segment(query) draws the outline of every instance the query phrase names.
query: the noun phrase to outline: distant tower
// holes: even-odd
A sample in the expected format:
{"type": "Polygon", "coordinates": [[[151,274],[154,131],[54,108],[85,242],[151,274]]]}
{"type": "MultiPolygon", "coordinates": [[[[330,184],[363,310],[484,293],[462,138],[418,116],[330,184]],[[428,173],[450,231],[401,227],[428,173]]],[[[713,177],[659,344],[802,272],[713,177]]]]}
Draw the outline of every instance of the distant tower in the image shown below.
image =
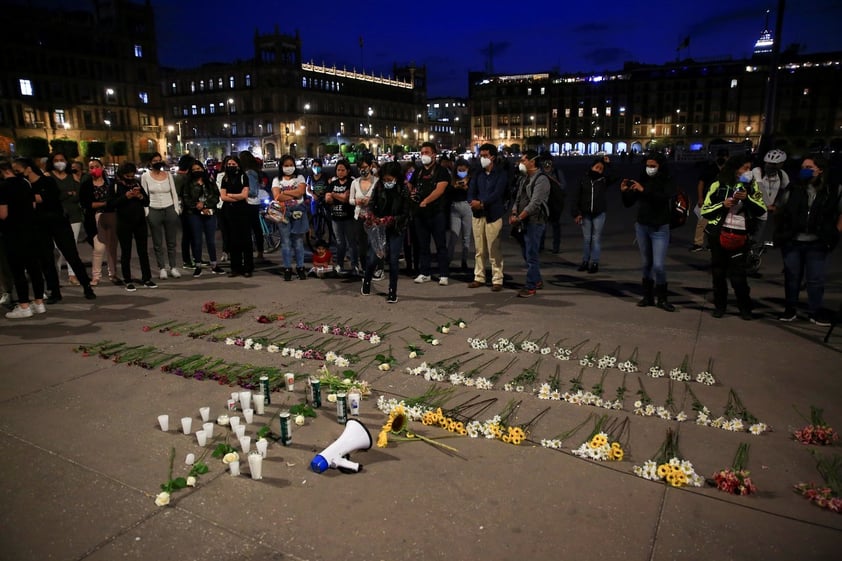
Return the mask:
{"type": "Polygon", "coordinates": [[[759,38],[756,42],[754,48],[754,54],[757,55],[768,54],[772,52],[774,42],[772,33],[769,28],[769,16],[770,10],[767,9],[766,14],[766,19],[764,29],[759,38]]]}

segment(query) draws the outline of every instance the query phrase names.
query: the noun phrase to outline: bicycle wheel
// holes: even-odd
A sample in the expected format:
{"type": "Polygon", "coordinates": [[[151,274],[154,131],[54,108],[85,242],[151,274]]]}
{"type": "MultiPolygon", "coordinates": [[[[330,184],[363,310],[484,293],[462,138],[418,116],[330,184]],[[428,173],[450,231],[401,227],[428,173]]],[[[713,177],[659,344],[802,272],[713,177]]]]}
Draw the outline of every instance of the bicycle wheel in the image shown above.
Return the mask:
{"type": "Polygon", "coordinates": [[[278,224],[271,221],[267,221],[261,217],[263,223],[264,237],[264,252],[270,253],[276,251],[280,247],[281,241],[281,237],[278,224]]]}
{"type": "Polygon", "coordinates": [[[311,226],[306,238],[307,244],[310,250],[314,251],[317,242],[322,241],[330,245],[332,231],[331,233],[328,225],[328,221],[325,214],[320,210],[312,217],[311,226]]]}

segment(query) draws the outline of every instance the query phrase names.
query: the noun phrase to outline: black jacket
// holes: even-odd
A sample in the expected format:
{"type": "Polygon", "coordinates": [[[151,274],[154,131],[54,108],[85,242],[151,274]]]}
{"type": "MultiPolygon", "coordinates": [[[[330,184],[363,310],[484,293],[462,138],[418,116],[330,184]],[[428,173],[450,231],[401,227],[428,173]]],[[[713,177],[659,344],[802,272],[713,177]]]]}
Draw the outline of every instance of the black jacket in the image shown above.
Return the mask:
{"type": "Polygon", "coordinates": [[[607,205],[607,189],[612,180],[604,175],[595,180],[591,178],[589,174],[585,174],[579,181],[573,191],[573,203],[571,207],[571,214],[574,218],[580,215],[587,216],[596,216],[606,211],[607,205]]]}
{"type": "Polygon", "coordinates": [[[805,184],[790,184],[782,199],[782,206],[776,214],[776,226],[773,238],[776,246],[783,246],[795,239],[797,234],[814,234],[824,243],[828,250],[834,249],[838,243],[840,234],[836,227],[839,217],[840,194],[838,186],[834,188],[829,188],[823,184],[819,186],[813,204],[809,205],[807,188],[805,184]]]}
{"type": "Polygon", "coordinates": [[[402,184],[389,189],[384,188],[382,181],[378,181],[375,185],[374,190],[369,207],[373,214],[379,218],[390,216],[395,217],[395,223],[387,231],[399,233],[405,229],[410,212],[411,204],[410,196],[408,188],[402,184]]]}
{"type": "Polygon", "coordinates": [[[670,223],[671,215],[670,200],[677,193],[673,181],[668,172],[660,170],[657,174],[650,177],[644,172],[637,181],[645,188],[642,192],[628,190],[622,193],[622,199],[625,206],[630,207],[639,202],[637,222],[645,226],[660,227],[670,223]]]}

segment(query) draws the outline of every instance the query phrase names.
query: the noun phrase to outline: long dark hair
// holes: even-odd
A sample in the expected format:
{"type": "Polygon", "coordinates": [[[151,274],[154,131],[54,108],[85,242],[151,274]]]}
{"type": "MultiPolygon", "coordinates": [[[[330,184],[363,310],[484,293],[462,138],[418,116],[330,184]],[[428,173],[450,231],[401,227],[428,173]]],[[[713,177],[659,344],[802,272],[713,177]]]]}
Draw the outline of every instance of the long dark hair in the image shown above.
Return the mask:
{"type": "Polygon", "coordinates": [[[250,170],[259,171],[260,167],[256,159],[251,152],[246,150],[239,153],[239,162],[241,169],[246,170],[250,170]]]}
{"type": "Polygon", "coordinates": [[[24,157],[15,158],[14,162],[17,163],[25,168],[29,168],[38,176],[43,178],[44,174],[40,168],[34,161],[32,158],[24,157]]]}
{"type": "Polygon", "coordinates": [[[746,163],[750,163],[753,161],[750,155],[744,154],[739,154],[729,158],[722,167],[717,177],[720,186],[729,186],[737,184],[737,170],[746,163]]]}

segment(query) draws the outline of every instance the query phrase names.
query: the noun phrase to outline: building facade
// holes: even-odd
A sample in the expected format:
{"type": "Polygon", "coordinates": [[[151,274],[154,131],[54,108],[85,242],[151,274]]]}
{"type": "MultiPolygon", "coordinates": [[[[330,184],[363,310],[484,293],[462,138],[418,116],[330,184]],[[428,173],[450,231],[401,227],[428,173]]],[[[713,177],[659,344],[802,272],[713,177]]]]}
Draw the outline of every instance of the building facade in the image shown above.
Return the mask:
{"type": "Polygon", "coordinates": [[[470,145],[470,114],[468,108],[468,100],[464,98],[450,97],[442,97],[440,98],[430,98],[427,103],[428,135],[429,140],[435,142],[440,149],[444,148],[463,153],[470,145]]]}
{"type": "Polygon", "coordinates": [[[37,10],[19,3],[4,7],[6,22],[30,22],[23,25],[11,24],[4,26],[0,41],[4,55],[0,61],[0,153],[18,153],[16,144],[29,137],[76,142],[80,156],[104,156],[108,161],[139,160],[146,154],[163,150],[164,145],[162,104],[153,11],[149,1],[139,4],[124,0],[94,0],[93,11],[65,11],[37,10]]]}
{"type": "MultiPolygon", "coordinates": [[[[665,150],[680,156],[706,155],[711,145],[730,143],[757,148],[763,128],[770,59],[764,52],[745,60],[683,61],[659,66],[627,63],[622,70],[597,74],[556,74],[494,75],[474,74],[470,75],[471,140],[474,148],[485,142],[516,149],[541,148],[560,154],[581,154],[639,152],[652,148],[665,150]]],[[[795,151],[826,147],[839,142],[842,135],[842,108],[836,102],[836,86],[842,79],[842,52],[805,55],[786,53],[781,56],[778,71],[773,136],[777,145],[795,151]]]]}

